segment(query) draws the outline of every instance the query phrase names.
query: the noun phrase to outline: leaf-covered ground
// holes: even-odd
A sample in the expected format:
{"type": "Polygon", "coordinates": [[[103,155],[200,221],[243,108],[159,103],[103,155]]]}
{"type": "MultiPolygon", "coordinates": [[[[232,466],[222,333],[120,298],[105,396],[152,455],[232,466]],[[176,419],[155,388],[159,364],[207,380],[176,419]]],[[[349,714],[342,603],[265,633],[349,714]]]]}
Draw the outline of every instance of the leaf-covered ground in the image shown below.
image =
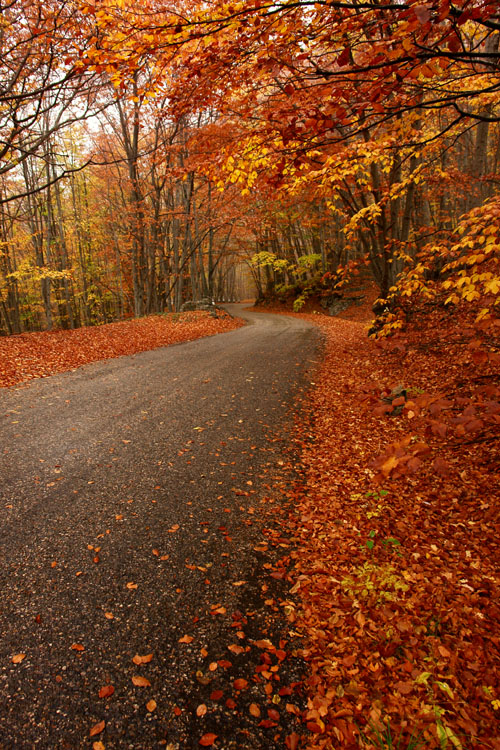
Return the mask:
{"type": "Polygon", "coordinates": [[[285,604],[294,630],[303,637],[303,652],[311,671],[307,686],[308,710],[302,717],[311,733],[303,742],[309,748],[452,748],[492,750],[500,749],[500,653],[498,428],[498,371],[487,361],[480,368],[461,321],[435,311],[417,318],[404,339],[377,344],[367,339],[365,322],[304,314],[322,328],[325,335],[325,357],[296,429],[296,449],[300,457],[300,479],[292,495],[293,507],[285,521],[295,545],[287,560],[292,593],[298,598],[285,604]],[[388,411],[384,397],[400,385],[407,391],[398,407],[388,411]]]}
{"type": "Polygon", "coordinates": [[[184,342],[238,328],[243,322],[219,311],[218,318],[212,318],[208,312],[196,311],[135,319],[94,327],[86,327],[73,330],[59,330],[24,334],[0,338],[0,387],[9,386],[36,378],[70,370],[91,362],[132,354],[184,342]]]}
{"type": "MultiPolygon", "coordinates": [[[[376,343],[367,339],[367,311],[355,307],[352,314],[333,319],[318,314],[302,315],[322,328],[325,338],[324,359],[307,400],[297,418],[293,448],[293,469],[299,476],[292,492],[286,475],[273,489],[288,501],[275,514],[279,530],[267,540],[285,553],[268,580],[288,578],[290,594],[278,607],[290,620],[289,636],[299,641],[310,671],[304,686],[306,709],[288,702],[283,710],[300,716],[305,730],[288,735],[285,747],[317,750],[331,748],[456,748],[464,750],[500,750],[500,668],[498,428],[498,373],[466,336],[465,321],[433,310],[416,318],[405,337],[376,343]],[[402,403],[387,404],[388,395],[397,386],[405,388],[402,403]]],[[[0,340],[2,385],[75,367],[89,361],[143,350],[234,328],[239,322],[211,319],[203,313],[190,313],[178,319],[154,318],[77,331],[27,335],[0,340]]],[[[281,708],[269,693],[266,711],[253,704],[249,710],[260,726],[278,727],[281,708]]],[[[278,654],[279,665],[287,652],[262,640],[265,658],[262,669],[278,654]]],[[[219,744],[216,736],[206,736],[205,745],[219,744]]]]}

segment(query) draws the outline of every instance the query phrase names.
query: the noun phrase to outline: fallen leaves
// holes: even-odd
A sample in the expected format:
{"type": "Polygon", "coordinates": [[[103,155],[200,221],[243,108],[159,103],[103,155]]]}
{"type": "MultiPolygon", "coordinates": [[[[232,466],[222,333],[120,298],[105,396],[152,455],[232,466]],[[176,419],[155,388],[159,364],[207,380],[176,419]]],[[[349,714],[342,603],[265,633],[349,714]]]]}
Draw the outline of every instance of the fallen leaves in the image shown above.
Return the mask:
{"type": "Polygon", "coordinates": [[[151,713],[155,711],[157,707],[157,704],[155,700],[153,698],[146,703],[146,707],[149,713],[150,712],[151,713]]]}
{"type": "Polygon", "coordinates": [[[152,653],[144,655],[140,655],[136,654],[132,659],[133,663],[137,665],[140,665],[148,663],[152,661],[153,657],[153,653],[152,653]]]}
{"type": "Polygon", "coordinates": [[[25,659],[26,655],[27,654],[21,653],[14,655],[11,660],[13,664],[19,664],[25,659]]]}
{"type": "Polygon", "coordinates": [[[136,675],[132,676],[132,681],[135,686],[142,687],[147,687],[151,686],[151,682],[146,678],[142,676],[134,676],[136,675]]]}
{"type": "Polygon", "coordinates": [[[115,691],[115,689],[113,685],[107,685],[102,687],[99,691],[99,698],[106,698],[112,696],[115,691]]]}
{"type": "Polygon", "coordinates": [[[199,743],[200,745],[204,747],[208,747],[213,745],[218,736],[217,734],[211,733],[206,733],[200,738],[199,743]]]}
{"type": "MultiPolygon", "coordinates": [[[[412,347],[411,357],[403,357],[400,349],[381,348],[367,340],[362,325],[345,320],[302,315],[321,325],[326,337],[325,357],[294,436],[294,449],[300,451],[301,482],[288,494],[295,513],[281,518],[294,542],[288,573],[296,601],[285,603],[284,610],[303,639],[303,656],[309,664],[306,712],[287,702],[285,712],[300,716],[312,735],[307,741],[308,750],[324,749],[326,738],[335,738],[339,746],[358,747],[362,730],[367,746],[377,744],[376,731],[384,732],[387,725],[406,747],[410,739],[408,726],[429,750],[439,750],[446,739],[449,745],[489,744],[497,721],[493,701],[497,699],[499,644],[488,623],[497,622],[500,583],[494,561],[498,556],[499,491],[493,475],[493,438],[474,442],[475,414],[498,408],[484,392],[471,401],[467,391],[474,387],[478,363],[455,362],[448,349],[429,349],[429,332],[416,324],[406,348],[412,347]],[[412,395],[406,418],[404,403],[400,414],[375,413],[374,406],[399,383],[431,392],[431,397],[412,395]],[[450,394],[463,393],[463,405],[452,407],[450,394]],[[378,485],[370,481],[378,473],[378,485]],[[447,416],[437,421],[441,410],[447,416]]],[[[283,660],[287,654],[262,638],[252,645],[283,660]]],[[[297,734],[289,734],[285,746],[294,750],[300,745],[297,734]]],[[[262,721],[277,722],[280,714],[272,712],[262,721]]],[[[270,668],[264,662],[260,675],[270,668]]]]}
{"type": "Polygon", "coordinates": [[[102,733],[105,727],[105,721],[103,720],[94,725],[90,730],[89,732],[89,736],[92,737],[102,733]]]}
{"type": "Polygon", "coordinates": [[[233,685],[235,689],[239,691],[244,690],[248,687],[248,682],[246,679],[242,678],[238,678],[234,680],[233,685]]]}
{"type": "Polygon", "coordinates": [[[9,386],[35,378],[42,377],[74,369],[90,362],[132,354],[220,333],[240,327],[244,322],[224,315],[213,319],[208,312],[196,311],[187,313],[176,314],[177,319],[168,315],[155,316],[92,327],[84,327],[73,330],[57,330],[0,337],[0,387],[9,386]]]}
{"type": "Polygon", "coordinates": [[[194,639],[194,637],[189,635],[185,635],[180,638],[179,639],[178,643],[188,644],[192,643],[194,639]]]}

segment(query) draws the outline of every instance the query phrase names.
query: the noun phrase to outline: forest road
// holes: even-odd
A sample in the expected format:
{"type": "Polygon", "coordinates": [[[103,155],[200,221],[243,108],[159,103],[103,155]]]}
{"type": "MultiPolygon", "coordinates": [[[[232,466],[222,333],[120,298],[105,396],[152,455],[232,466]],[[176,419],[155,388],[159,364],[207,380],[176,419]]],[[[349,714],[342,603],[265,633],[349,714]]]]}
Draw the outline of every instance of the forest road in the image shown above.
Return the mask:
{"type": "Polygon", "coordinates": [[[252,324],[224,334],[184,344],[92,364],[19,387],[0,389],[0,511],[2,515],[0,542],[0,742],[1,750],[94,748],[145,749],[166,747],[170,750],[198,748],[202,736],[216,748],[284,748],[285,709],[268,700],[292,678],[293,663],[270,655],[272,692],[265,692],[266,679],[254,675],[263,653],[252,642],[267,624],[280,623],[280,608],[269,599],[277,582],[264,567],[275,553],[262,544],[261,503],[284,445],[265,436],[285,436],[290,406],[308,384],[318,356],[320,337],[315,328],[297,319],[243,311],[242,305],[227,305],[228,310],[245,318],[252,324]],[[260,719],[249,712],[251,702],[261,706],[260,719]],[[279,721],[268,718],[269,705],[280,712],[279,721]]]}

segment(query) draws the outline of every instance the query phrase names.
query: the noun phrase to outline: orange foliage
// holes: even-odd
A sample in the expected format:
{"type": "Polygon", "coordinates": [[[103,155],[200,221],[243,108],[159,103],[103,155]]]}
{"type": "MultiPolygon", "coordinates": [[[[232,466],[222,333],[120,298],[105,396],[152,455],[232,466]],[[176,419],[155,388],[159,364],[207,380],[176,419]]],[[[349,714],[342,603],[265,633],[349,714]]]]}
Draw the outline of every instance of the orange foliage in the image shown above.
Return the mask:
{"type": "Polygon", "coordinates": [[[225,314],[217,319],[211,318],[209,313],[197,311],[187,313],[150,317],[109,324],[97,327],[87,327],[74,330],[61,330],[22,334],[0,339],[0,386],[9,386],[39,377],[46,377],[55,373],[67,371],[94,361],[128,355],[212,335],[240,327],[242,322],[231,318],[225,314]]]}
{"type": "Polygon", "coordinates": [[[404,352],[399,346],[379,347],[366,339],[366,326],[359,322],[308,315],[303,316],[320,326],[326,338],[325,356],[296,434],[300,478],[291,497],[294,506],[286,522],[296,545],[288,556],[289,579],[299,600],[284,603],[293,627],[303,638],[303,655],[309,663],[308,706],[302,718],[311,733],[307,748],[364,748],[385,747],[380,740],[389,725],[394,746],[408,747],[412,735],[426,748],[453,747],[498,750],[500,743],[497,732],[500,691],[500,674],[498,536],[500,490],[495,459],[499,433],[441,435],[428,415],[410,415],[406,409],[388,415],[378,408],[384,396],[398,384],[432,396],[457,392],[468,401],[496,375],[489,368],[480,372],[463,343],[456,341],[444,346],[440,336],[454,331],[453,317],[442,311],[440,319],[425,320],[420,312],[408,333],[404,352]],[[435,462],[423,462],[418,474],[394,476],[387,464],[378,484],[373,484],[377,460],[388,443],[405,443],[419,451],[424,442],[435,462]]]}

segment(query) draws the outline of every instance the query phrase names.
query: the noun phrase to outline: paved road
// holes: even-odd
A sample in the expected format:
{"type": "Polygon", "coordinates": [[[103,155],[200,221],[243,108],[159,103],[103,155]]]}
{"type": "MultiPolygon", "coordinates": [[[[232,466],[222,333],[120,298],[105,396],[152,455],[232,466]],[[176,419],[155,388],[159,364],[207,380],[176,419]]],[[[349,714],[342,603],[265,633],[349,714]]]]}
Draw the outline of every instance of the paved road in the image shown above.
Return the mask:
{"type": "MultiPolygon", "coordinates": [[[[279,456],[279,444],[265,439],[284,430],[290,404],[307,381],[316,357],[318,333],[304,323],[292,318],[243,312],[242,306],[227,306],[252,324],[225,334],[177,346],[101,362],[17,388],[0,389],[0,510],[2,517],[0,544],[0,748],[89,748],[99,740],[107,748],[199,748],[199,738],[208,731],[219,735],[214,748],[283,748],[283,738],[277,738],[284,718],[273,727],[258,726],[267,715],[265,681],[257,682],[253,671],[261,656],[250,637],[258,637],[267,616],[276,619],[276,609],[264,604],[263,586],[268,558],[261,544],[261,499],[279,456]],[[262,707],[260,720],[248,714],[251,701],[262,707]],[[105,730],[90,739],[89,729],[104,720],[105,730]],[[249,687],[236,693],[233,680],[247,678],[249,687]],[[113,695],[99,698],[99,690],[108,684],[116,688],[113,695]],[[135,665],[132,657],[154,654],[150,662],[135,665]],[[151,686],[135,686],[131,677],[146,677],[151,686]],[[236,655],[226,647],[236,643],[246,650],[236,655]],[[196,716],[199,704],[207,705],[207,715],[196,716]],[[178,642],[185,635],[194,638],[189,644],[178,642]]],[[[292,677],[296,665],[288,661],[274,671],[273,696],[292,677]]]]}

